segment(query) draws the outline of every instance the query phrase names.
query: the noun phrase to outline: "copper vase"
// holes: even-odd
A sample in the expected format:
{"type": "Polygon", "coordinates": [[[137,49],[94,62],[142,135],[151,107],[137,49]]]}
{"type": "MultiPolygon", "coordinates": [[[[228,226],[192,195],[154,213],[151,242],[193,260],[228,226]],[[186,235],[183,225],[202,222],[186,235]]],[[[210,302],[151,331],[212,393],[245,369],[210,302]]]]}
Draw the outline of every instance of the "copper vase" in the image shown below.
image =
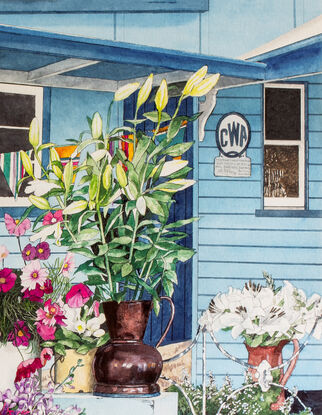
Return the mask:
{"type": "MultiPolygon", "coordinates": [[[[148,300],[141,301],[126,301],[118,303],[115,301],[103,302],[103,308],[110,337],[110,341],[105,345],[98,349],[94,358],[93,365],[93,370],[96,383],[94,387],[94,395],[99,396],[156,396],[160,393],[160,389],[157,383],[162,371],[162,357],[155,347],[143,343],[143,339],[149,317],[152,307],[152,302],[148,300]]],[[[174,316],[174,308],[172,300],[168,297],[160,297],[170,302],[172,314],[168,324],[156,347],[160,345],[168,332],[174,316]]]]}
{"type": "MultiPolygon", "coordinates": [[[[282,340],[275,346],[263,346],[251,347],[245,344],[248,352],[248,363],[252,365],[257,366],[264,360],[268,362],[272,368],[279,366],[283,363],[282,352],[283,347],[290,341],[286,340],[282,340]]],[[[283,367],[280,370],[280,375],[278,381],[279,385],[285,386],[286,383],[294,369],[298,358],[298,354],[291,362],[288,367],[284,375],[283,367]]],[[[271,410],[278,411],[283,404],[285,400],[285,393],[283,388],[278,397],[277,401],[272,403],[270,406],[271,410]]],[[[298,352],[299,348],[299,344],[298,340],[294,339],[292,340],[294,349],[294,353],[298,352]]],[[[256,369],[251,369],[250,367],[249,372],[251,373],[253,381],[255,382],[257,381],[256,374],[256,369]]]]}

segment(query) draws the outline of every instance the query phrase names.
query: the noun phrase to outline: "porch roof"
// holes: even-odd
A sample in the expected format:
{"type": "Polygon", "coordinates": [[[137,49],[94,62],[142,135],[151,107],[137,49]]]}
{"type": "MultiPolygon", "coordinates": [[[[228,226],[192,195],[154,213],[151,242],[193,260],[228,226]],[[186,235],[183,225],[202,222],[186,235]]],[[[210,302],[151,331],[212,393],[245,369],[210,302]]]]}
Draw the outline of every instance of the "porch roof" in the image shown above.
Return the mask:
{"type": "Polygon", "coordinates": [[[130,81],[145,79],[152,71],[155,75],[154,82],[157,86],[164,77],[169,82],[178,82],[187,80],[191,74],[202,66],[207,64],[209,73],[220,73],[221,77],[218,89],[250,83],[281,79],[293,76],[319,72],[322,68],[322,35],[317,35],[251,58],[250,60],[232,59],[168,49],[158,48],[116,41],[74,36],[4,25],[0,25],[0,82],[56,87],[97,90],[114,92],[117,88],[130,81]]]}

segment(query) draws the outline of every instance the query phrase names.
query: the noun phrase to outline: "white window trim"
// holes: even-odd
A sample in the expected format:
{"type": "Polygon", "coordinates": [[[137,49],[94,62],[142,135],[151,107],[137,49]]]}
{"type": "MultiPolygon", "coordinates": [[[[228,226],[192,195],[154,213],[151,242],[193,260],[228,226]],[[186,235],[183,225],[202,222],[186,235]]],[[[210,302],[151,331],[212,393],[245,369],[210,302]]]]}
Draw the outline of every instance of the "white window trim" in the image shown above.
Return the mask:
{"type": "MultiPolygon", "coordinates": [[[[0,83],[0,92],[10,93],[15,94],[30,95],[35,96],[35,116],[38,120],[39,124],[39,140],[40,144],[42,143],[43,111],[43,87],[37,87],[21,85],[9,84],[4,84],[0,83]]],[[[13,197],[0,197],[0,207],[25,207],[30,206],[30,202],[29,202],[27,197],[21,197],[16,199],[13,197]]],[[[34,163],[34,171],[35,177],[41,177],[41,168],[38,163],[34,163]]],[[[29,126],[23,127],[8,126],[4,125],[0,125],[0,128],[13,129],[29,130],[29,126]]],[[[41,154],[39,154],[39,155],[41,159],[41,154]]]]}
{"type": "Polygon", "coordinates": [[[289,197],[282,198],[276,197],[264,197],[264,209],[305,209],[305,86],[302,84],[289,84],[283,83],[279,84],[273,83],[275,84],[265,84],[263,88],[274,88],[295,89],[299,89],[301,92],[301,106],[300,104],[301,112],[301,140],[272,140],[266,139],[265,134],[266,129],[265,126],[265,112],[266,114],[265,90],[264,93],[264,112],[263,116],[264,128],[264,145],[287,146],[298,146],[299,152],[299,197],[295,198],[289,197]]]}

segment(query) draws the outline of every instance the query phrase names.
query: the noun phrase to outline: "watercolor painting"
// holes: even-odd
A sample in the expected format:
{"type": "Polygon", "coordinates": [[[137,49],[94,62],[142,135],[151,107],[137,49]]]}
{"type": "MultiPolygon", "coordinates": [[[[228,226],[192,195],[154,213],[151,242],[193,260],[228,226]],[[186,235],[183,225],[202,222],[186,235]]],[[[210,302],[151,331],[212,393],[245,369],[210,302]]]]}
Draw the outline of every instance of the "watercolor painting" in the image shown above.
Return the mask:
{"type": "Polygon", "coordinates": [[[227,414],[322,414],[322,260],[322,4],[313,0],[234,0],[114,1],[0,0],[0,305],[0,414],[83,415],[115,413],[186,415],[227,414]]]}

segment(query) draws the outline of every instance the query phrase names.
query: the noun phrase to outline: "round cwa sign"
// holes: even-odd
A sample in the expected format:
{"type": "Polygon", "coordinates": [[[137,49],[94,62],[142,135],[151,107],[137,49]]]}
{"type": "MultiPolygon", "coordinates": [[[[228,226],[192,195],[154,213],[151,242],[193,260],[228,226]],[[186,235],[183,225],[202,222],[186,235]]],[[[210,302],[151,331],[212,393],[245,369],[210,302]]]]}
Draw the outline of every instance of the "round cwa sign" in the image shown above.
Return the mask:
{"type": "Polygon", "coordinates": [[[236,112],[232,112],[224,115],[219,121],[217,125],[216,134],[216,140],[219,151],[225,156],[230,158],[234,158],[238,157],[243,154],[246,150],[250,141],[251,132],[250,131],[250,127],[248,122],[244,116],[236,112]]]}

